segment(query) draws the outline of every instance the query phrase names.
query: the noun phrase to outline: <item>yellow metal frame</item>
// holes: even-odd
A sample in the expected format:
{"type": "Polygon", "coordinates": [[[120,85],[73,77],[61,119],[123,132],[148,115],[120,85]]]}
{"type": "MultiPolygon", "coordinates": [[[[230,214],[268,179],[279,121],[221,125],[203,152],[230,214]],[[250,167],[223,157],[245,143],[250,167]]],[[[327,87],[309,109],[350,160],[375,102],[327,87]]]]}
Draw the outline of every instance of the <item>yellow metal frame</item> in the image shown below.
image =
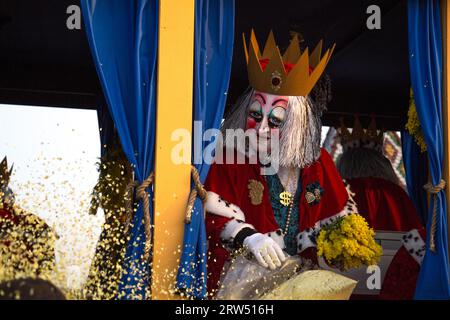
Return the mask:
{"type": "MultiPolygon", "coordinates": [[[[152,299],[174,299],[178,298],[173,292],[181,251],[184,229],[184,214],[190,189],[190,164],[174,164],[171,158],[172,148],[177,144],[171,138],[174,130],[183,129],[192,132],[192,106],[194,51],[194,0],[160,0],[159,25],[158,66],[156,143],[155,164],[155,191],[154,248],[152,286],[152,299]]],[[[186,157],[191,160],[190,147],[186,157]]]]}

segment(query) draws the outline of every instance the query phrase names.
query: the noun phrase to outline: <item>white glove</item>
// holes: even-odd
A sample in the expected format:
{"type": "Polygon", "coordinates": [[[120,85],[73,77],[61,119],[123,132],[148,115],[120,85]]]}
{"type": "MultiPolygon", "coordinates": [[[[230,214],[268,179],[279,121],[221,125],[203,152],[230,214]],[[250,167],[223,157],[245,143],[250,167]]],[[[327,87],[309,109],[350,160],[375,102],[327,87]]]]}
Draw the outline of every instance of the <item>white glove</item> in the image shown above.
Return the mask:
{"type": "Polygon", "coordinates": [[[281,267],[282,262],[286,261],[286,258],[282,250],[278,244],[274,240],[268,236],[260,233],[256,233],[244,239],[243,244],[245,246],[250,250],[255,257],[259,264],[266,268],[268,267],[273,270],[277,267],[281,267]]]}

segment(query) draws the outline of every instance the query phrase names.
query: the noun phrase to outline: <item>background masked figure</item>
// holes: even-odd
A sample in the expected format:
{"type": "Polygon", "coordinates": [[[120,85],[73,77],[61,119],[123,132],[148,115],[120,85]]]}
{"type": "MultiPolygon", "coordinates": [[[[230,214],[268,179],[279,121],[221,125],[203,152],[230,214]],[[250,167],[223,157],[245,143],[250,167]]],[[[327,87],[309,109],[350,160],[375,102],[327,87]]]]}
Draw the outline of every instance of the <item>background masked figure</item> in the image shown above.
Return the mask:
{"type": "Polygon", "coordinates": [[[310,55],[307,50],[301,52],[297,36],[293,38],[282,58],[271,32],[261,55],[255,35],[252,31],[248,52],[245,44],[248,74],[251,88],[245,93],[224,122],[222,129],[226,137],[224,151],[226,155],[216,155],[216,161],[211,167],[205,186],[208,191],[206,223],[209,245],[208,270],[208,289],[211,295],[217,289],[222,267],[232,251],[245,246],[262,266],[275,269],[286,259],[284,251],[291,255],[300,254],[315,259],[316,236],[322,227],[338,217],[357,211],[351,196],[338,173],[332,159],[326,151],[320,148],[321,130],[321,116],[325,106],[312,99],[309,94],[321,76],[332,54],[332,48],[323,54],[321,42],[310,55]],[[232,135],[238,128],[254,134],[255,139],[234,145],[235,139],[232,135]]]}
{"type": "Polygon", "coordinates": [[[52,229],[41,219],[35,215],[24,211],[14,204],[14,195],[12,191],[8,186],[12,172],[8,167],[6,156],[0,164],[0,281],[7,281],[24,278],[34,278],[38,277],[47,280],[51,278],[55,270],[55,262],[54,245],[56,236],[52,229]]]}
{"type": "Polygon", "coordinates": [[[425,231],[414,206],[406,192],[401,188],[397,177],[390,161],[383,155],[382,150],[384,139],[383,133],[377,131],[374,117],[367,130],[363,129],[358,117],[356,117],[352,134],[348,131],[341,118],[340,137],[344,152],[338,160],[337,165],[339,172],[349,185],[354,193],[354,198],[360,212],[372,228],[378,231],[394,231],[405,232],[402,241],[403,246],[399,250],[392,261],[387,271],[379,298],[384,299],[412,299],[415,291],[415,285],[420,267],[425,251],[425,231]]]}

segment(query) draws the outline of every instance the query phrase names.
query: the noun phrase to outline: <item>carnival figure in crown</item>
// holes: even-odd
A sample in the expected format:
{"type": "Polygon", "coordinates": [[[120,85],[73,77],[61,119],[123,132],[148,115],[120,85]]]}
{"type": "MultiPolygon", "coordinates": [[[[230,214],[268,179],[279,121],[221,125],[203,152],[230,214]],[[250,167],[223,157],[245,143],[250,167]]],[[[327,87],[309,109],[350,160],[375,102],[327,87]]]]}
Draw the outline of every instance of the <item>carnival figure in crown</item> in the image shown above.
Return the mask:
{"type": "Polygon", "coordinates": [[[0,281],[7,281],[29,277],[33,278],[38,277],[48,280],[53,274],[56,268],[55,266],[54,245],[56,239],[56,235],[52,229],[39,217],[22,209],[15,204],[15,197],[13,192],[9,187],[9,183],[13,171],[13,167],[9,168],[6,156],[0,163],[0,281]]]}
{"type": "Polygon", "coordinates": [[[211,166],[205,185],[208,192],[206,207],[206,223],[209,245],[208,270],[208,289],[210,293],[217,289],[221,271],[231,252],[244,246],[251,252],[260,265],[273,269],[280,267],[287,255],[299,255],[313,259],[317,259],[316,238],[321,229],[341,217],[358,212],[352,196],[340,176],[329,154],[320,147],[321,137],[321,116],[325,106],[312,96],[311,92],[323,73],[335,46],[322,54],[322,40],[310,54],[308,49],[301,50],[298,36],[294,34],[289,46],[282,56],[271,33],[261,54],[255,35],[252,30],[249,45],[243,38],[250,88],[243,95],[223,124],[222,131],[226,134],[224,152],[234,151],[232,158],[228,154],[211,166]],[[229,133],[240,129],[255,132],[256,139],[250,139],[243,145],[230,145],[229,133]],[[263,171],[269,167],[276,170],[263,171]],[[274,143],[277,138],[280,144],[274,143]],[[238,161],[244,157],[246,161],[238,161]]]}
{"type": "Polygon", "coordinates": [[[378,231],[396,232],[405,233],[402,237],[402,245],[395,255],[386,271],[379,299],[413,299],[416,283],[425,251],[425,229],[413,204],[407,193],[402,187],[390,161],[383,153],[384,137],[383,131],[377,129],[375,117],[372,118],[368,128],[363,128],[358,116],[356,116],[351,134],[342,119],[339,135],[344,153],[338,158],[337,167],[339,172],[349,185],[355,194],[354,199],[361,213],[372,228],[378,231]]]}

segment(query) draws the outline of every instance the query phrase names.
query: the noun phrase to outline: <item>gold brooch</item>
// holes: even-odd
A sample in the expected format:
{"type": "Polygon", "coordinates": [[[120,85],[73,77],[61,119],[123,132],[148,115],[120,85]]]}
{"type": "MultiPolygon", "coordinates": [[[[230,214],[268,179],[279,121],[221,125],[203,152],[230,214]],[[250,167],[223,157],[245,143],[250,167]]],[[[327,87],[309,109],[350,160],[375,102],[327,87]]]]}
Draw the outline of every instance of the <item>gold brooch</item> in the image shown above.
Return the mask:
{"type": "Polygon", "coordinates": [[[315,183],[309,184],[306,188],[306,192],[305,197],[308,204],[312,206],[313,205],[317,204],[320,202],[323,195],[324,190],[323,189],[318,182],[313,182],[315,183]]]}
{"type": "Polygon", "coordinates": [[[253,179],[250,179],[248,184],[249,194],[249,195],[252,205],[260,205],[262,202],[264,186],[261,182],[253,179]]]}
{"type": "Polygon", "coordinates": [[[315,202],[316,198],[314,194],[311,192],[307,192],[305,196],[308,204],[310,204],[314,202],[315,202]]]}

